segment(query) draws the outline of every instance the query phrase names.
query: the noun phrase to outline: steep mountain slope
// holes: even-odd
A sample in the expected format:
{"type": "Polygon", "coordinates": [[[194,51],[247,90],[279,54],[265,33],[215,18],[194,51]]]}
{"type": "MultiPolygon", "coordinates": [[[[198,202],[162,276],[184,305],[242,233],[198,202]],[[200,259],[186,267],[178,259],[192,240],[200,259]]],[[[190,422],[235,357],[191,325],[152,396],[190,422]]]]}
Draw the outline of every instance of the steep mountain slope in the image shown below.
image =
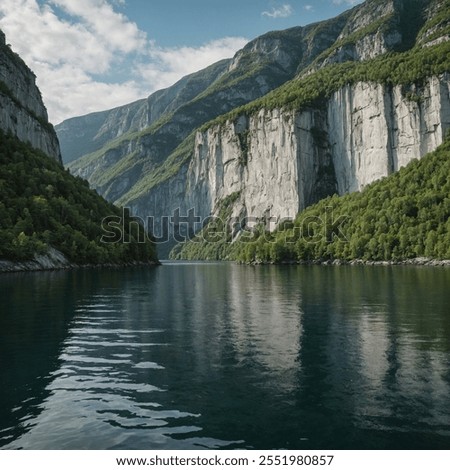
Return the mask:
{"type": "Polygon", "coordinates": [[[0,238],[2,242],[0,246],[0,272],[21,270],[66,267],[72,264],[80,265],[93,264],[130,264],[137,261],[147,263],[156,261],[155,249],[145,232],[143,226],[138,224],[126,213],[106,201],[88,187],[86,182],[69,174],[56,162],[43,153],[20,141],[14,136],[5,134],[0,129],[0,238]]]}
{"type": "MultiPolygon", "coordinates": [[[[144,227],[132,219],[128,213],[109,203],[89,188],[86,182],[69,174],[61,165],[58,141],[52,126],[49,122],[39,91],[34,82],[34,75],[17,55],[12,52],[8,45],[0,45],[0,272],[68,267],[72,264],[128,264],[136,261],[149,263],[157,261],[154,245],[146,234],[144,227]]],[[[4,40],[3,32],[0,39],[4,40]]]]}
{"type": "Polygon", "coordinates": [[[123,136],[100,151],[82,158],[70,165],[71,171],[86,178],[107,198],[128,206],[142,217],[152,216],[157,234],[161,229],[163,219],[178,210],[185,214],[192,208],[201,220],[220,212],[224,200],[233,200],[230,215],[243,219],[272,217],[275,222],[293,217],[307,206],[335,192],[342,194],[361,189],[373,181],[389,174],[438,146],[450,125],[449,80],[449,2],[445,0],[369,0],[332,20],[309,26],[265,35],[252,42],[236,55],[226,73],[195,99],[140,133],[123,136]],[[260,83],[271,84],[258,90],[261,97],[255,101],[247,89],[260,83]],[[212,116],[211,108],[219,117],[190,132],[212,116]],[[272,79],[276,70],[284,72],[275,76],[285,84],[278,86],[272,79]],[[238,93],[250,103],[239,108],[238,93]],[[263,65],[258,57],[270,57],[270,65],[263,65]],[[186,139],[176,149],[181,137],[186,139]]]}
{"type": "Polygon", "coordinates": [[[35,83],[35,75],[27,66],[18,55],[14,53],[6,43],[5,34],[0,29],[0,128],[14,133],[20,140],[30,142],[33,147],[42,151],[61,163],[60,150],[57,137],[52,125],[48,123],[48,116],[40,92],[35,83]]]}
{"type": "MultiPolygon", "coordinates": [[[[302,52],[301,43],[281,39],[285,32],[270,34],[251,43],[230,62],[225,72],[217,76],[210,73],[210,68],[198,73],[195,78],[204,85],[203,89],[199,87],[194,97],[184,94],[181,99],[169,104],[168,109],[161,115],[156,113],[157,120],[149,120],[148,126],[144,130],[123,134],[115,140],[108,142],[105,147],[72,163],[69,167],[74,174],[84,177],[102,194],[110,200],[115,201],[140,180],[142,176],[156,169],[194,129],[215,117],[253,100],[282,84],[294,75],[302,52]],[[205,73],[212,81],[200,79],[205,73]]],[[[180,86],[179,82],[171,89],[165,91],[165,96],[177,98],[176,89],[180,86]]],[[[289,35],[304,35],[303,28],[295,28],[289,35]]],[[[215,64],[212,69],[222,68],[221,64],[215,64]]],[[[153,94],[148,101],[154,101],[153,94]]]]}
{"type": "Polygon", "coordinates": [[[147,126],[147,104],[146,100],[139,100],[139,101],[123,106],[114,109],[107,112],[97,112],[81,117],[76,117],[65,121],[55,127],[64,157],[64,164],[68,164],[83,155],[97,150],[109,141],[132,129],[139,130],[147,126]]]}
{"type": "Polygon", "coordinates": [[[170,88],[156,92],[145,99],[107,111],[94,113],[85,116],[69,119],[56,126],[56,129],[64,158],[64,163],[68,164],[84,155],[97,151],[110,141],[130,132],[141,131],[160,119],[164,114],[173,112],[177,108],[193,99],[213,82],[219,76],[225,72],[230,61],[225,60],[217,63],[200,72],[186,76],[170,88]]]}

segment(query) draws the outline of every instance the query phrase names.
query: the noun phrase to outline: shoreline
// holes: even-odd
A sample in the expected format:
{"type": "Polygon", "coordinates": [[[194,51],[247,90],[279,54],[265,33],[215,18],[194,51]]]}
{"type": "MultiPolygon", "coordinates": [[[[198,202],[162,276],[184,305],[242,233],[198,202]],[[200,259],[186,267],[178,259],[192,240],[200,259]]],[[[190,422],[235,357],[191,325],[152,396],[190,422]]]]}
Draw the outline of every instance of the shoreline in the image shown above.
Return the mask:
{"type": "Polygon", "coordinates": [[[148,262],[133,261],[122,263],[83,264],[71,263],[61,252],[51,247],[45,255],[36,255],[33,260],[23,261],[0,260],[0,274],[31,272],[68,270],[83,269],[91,269],[112,268],[116,269],[128,267],[148,266],[158,266],[162,264],[158,261],[146,261],[148,262]]]}
{"type": "MultiPolygon", "coordinates": [[[[61,253],[54,249],[46,255],[38,256],[33,260],[25,261],[20,261],[0,260],[0,274],[54,271],[84,269],[101,269],[108,268],[117,269],[131,267],[140,267],[161,266],[162,264],[159,260],[143,262],[139,261],[133,261],[121,263],[85,264],[70,263],[61,253]]],[[[358,266],[416,266],[439,267],[450,267],[450,260],[441,260],[425,258],[413,258],[413,259],[394,261],[374,261],[358,259],[352,260],[302,260],[298,261],[264,262],[260,261],[248,262],[230,261],[238,264],[253,266],[266,266],[270,265],[277,266],[358,266]]],[[[206,262],[211,260],[185,260],[192,261],[206,262]]],[[[231,260],[213,260],[216,261],[229,261],[231,260]]]]}
{"type": "Polygon", "coordinates": [[[446,267],[450,267],[450,260],[442,260],[426,258],[412,258],[412,259],[393,261],[374,261],[358,259],[352,260],[344,260],[340,259],[332,260],[307,260],[293,261],[271,262],[263,262],[259,261],[247,263],[241,262],[239,264],[258,265],[276,265],[280,266],[285,265],[295,265],[318,266],[411,266],[446,267]]]}
{"type": "Polygon", "coordinates": [[[84,269],[103,269],[107,268],[116,269],[135,267],[156,267],[161,266],[161,262],[130,262],[118,264],[111,263],[101,264],[86,264],[82,265],[71,263],[69,265],[50,267],[43,267],[32,261],[26,262],[15,262],[0,260],[0,275],[31,272],[41,272],[64,271],[84,269]]]}

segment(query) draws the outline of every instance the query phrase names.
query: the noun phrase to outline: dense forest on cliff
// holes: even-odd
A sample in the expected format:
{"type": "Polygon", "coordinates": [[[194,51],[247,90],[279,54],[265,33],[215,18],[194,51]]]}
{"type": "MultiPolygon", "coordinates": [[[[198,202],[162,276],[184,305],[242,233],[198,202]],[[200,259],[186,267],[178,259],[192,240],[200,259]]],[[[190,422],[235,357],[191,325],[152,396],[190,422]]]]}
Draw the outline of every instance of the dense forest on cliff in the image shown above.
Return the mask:
{"type": "MultiPolygon", "coordinates": [[[[80,264],[117,263],[137,261],[156,261],[156,253],[153,243],[148,239],[142,225],[132,223],[132,218],[125,214],[123,239],[129,243],[105,243],[101,241],[102,235],[108,235],[102,228],[102,219],[113,216],[117,218],[124,216],[122,210],[106,201],[95,192],[89,189],[88,183],[81,179],[73,177],[56,162],[43,153],[20,141],[15,137],[0,130],[0,259],[17,260],[28,260],[33,258],[35,254],[45,254],[50,246],[60,251],[72,262],[80,264]]],[[[118,225],[108,227],[108,232],[117,234],[120,229],[118,225]]]]}
{"type": "Polygon", "coordinates": [[[227,217],[226,200],[218,219],[213,221],[214,226],[207,226],[195,239],[174,249],[171,254],[172,258],[191,259],[230,259],[246,262],[261,262],[265,263],[296,262],[319,260],[346,260],[361,259],[367,261],[378,261],[385,260],[398,261],[421,257],[450,260],[450,134],[444,143],[435,151],[386,178],[371,184],[362,191],[340,197],[336,195],[323,200],[301,212],[295,221],[286,221],[271,233],[265,230],[263,223],[245,232],[232,244],[232,230],[226,227],[227,217]]]}

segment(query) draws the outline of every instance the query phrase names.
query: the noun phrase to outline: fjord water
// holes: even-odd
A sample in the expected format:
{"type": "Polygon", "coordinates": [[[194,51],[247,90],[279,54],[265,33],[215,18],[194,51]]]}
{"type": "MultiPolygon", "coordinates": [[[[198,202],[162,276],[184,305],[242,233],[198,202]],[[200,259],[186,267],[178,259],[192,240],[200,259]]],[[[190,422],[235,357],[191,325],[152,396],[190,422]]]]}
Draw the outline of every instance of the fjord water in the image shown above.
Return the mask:
{"type": "Polygon", "coordinates": [[[0,277],[1,308],[0,321],[0,448],[13,449],[198,449],[206,448],[374,449],[450,449],[450,270],[443,268],[411,267],[360,267],[242,266],[224,263],[167,263],[160,267],[111,271],[95,270],[6,275],[0,277]]]}

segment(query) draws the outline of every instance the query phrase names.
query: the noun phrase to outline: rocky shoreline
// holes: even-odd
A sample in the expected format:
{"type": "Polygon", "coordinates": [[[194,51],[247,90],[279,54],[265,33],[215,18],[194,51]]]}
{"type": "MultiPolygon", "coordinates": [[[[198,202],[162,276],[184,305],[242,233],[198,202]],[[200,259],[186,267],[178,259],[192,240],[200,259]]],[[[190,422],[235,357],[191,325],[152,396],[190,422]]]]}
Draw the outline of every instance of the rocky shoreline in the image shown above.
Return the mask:
{"type": "Polygon", "coordinates": [[[414,258],[410,259],[397,261],[369,261],[360,259],[350,260],[351,261],[338,259],[334,260],[313,260],[291,261],[286,261],[279,263],[252,262],[246,264],[257,265],[307,265],[330,266],[421,266],[444,267],[450,267],[450,260],[441,260],[426,258],[414,258]]]}
{"type": "Polygon", "coordinates": [[[157,266],[161,264],[158,262],[138,262],[134,261],[121,264],[108,263],[102,264],[81,264],[71,263],[61,252],[51,247],[45,255],[36,255],[33,260],[20,262],[16,261],[0,260],[0,274],[5,273],[44,271],[63,270],[86,268],[119,268],[137,266],[157,266]]]}
{"type": "MultiPolygon", "coordinates": [[[[87,268],[112,268],[116,269],[125,267],[142,266],[157,266],[162,264],[159,262],[138,262],[136,261],[118,264],[111,263],[99,264],[80,264],[72,263],[60,252],[52,248],[46,255],[36,255],[34,260],[18,262],[4,260],[0,260],[0,274],[4,273],[25,272],[42,271],[63,270],[87,268]]],[[[420,266],[443,267],[450,267],[450,260],[441,260],[426,258],[415,258],[411,259],[398,261],[370,261],[358,259],[348,261],[339,259],[333,260],[313,260],[291,261],[285,261],[278,263],[257,261],[249,263],[239,263],[257,266],[258,265],[296,265],[319,266],[420,266]]]]}
{"type": "Polygon", "coordinates": [[[335,265],[346,265],[344,264],[353,265],[380,266],[421,266],[450,266],[450,260],[441,260],[425,258],[416,258],[412,259],[397,261],[377,261],[353,260],[349,262],[338,260],[322,263],[328,265],[328,264],[335,265]]]}

